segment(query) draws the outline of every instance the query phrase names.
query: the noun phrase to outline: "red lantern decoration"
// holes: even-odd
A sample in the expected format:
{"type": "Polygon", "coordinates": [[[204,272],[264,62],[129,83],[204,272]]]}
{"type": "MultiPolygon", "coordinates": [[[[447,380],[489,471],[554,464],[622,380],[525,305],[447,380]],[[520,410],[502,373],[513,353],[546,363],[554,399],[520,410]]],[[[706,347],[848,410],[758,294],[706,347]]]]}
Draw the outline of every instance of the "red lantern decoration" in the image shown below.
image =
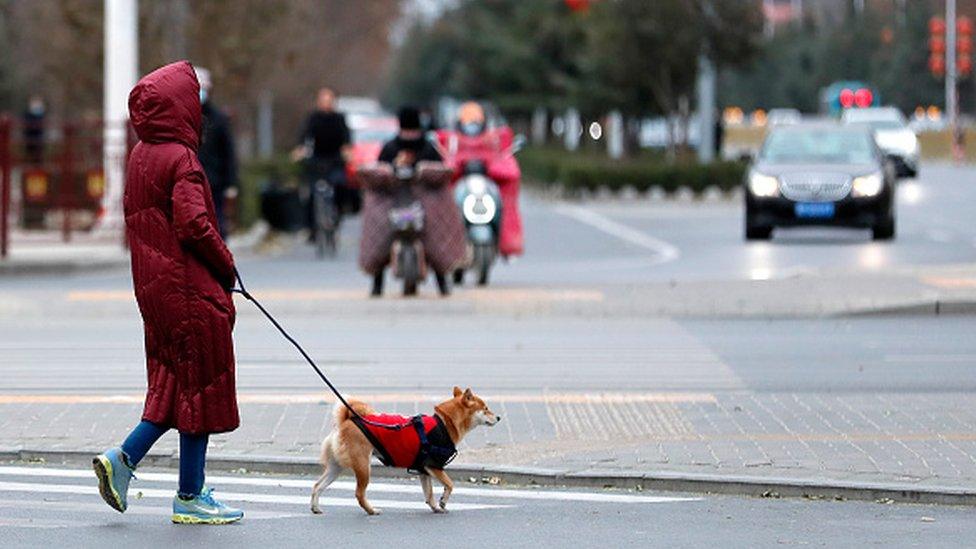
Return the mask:
{"type": "Polygon", "coordinates": [[[931,54],[929,59],[928,64],[929,69],[935,76],[940,77],[945,74],[945,57],[935,54],[931,54]]]}
{"type": "Polygon", "coordinates": [[[590,6],[590,0],[564,0],[566,5],[568,6],[570,10],[576,13],[583,13],[588,11],[590,6]]]}
{"type": "Polygon", "coordinates": [[[971,19],[967,16],[963,15],[958,17],[956,23],[957,33],[965,35],[972,35],[973,31],[973,23],[971,19]]]}
{"type": "Polygon", "coordinates": [[[971,55],[967,54],[960,54],[957,59],[957,68],[958,72],[962,75],[967,75],[971,73],[973,68],[973,64],[971,55]]]}
{"type": "Polygon", "coordinates": [[[972,35],[973,29],[973,21],[968,17],[962,16],[957,19],[956,25],[957,31],[956,53],[958,58],[956,64],[959,73],[964,76],[969,74],[972,70],[972,60],[971,56],[973,49],[972,35]]]}
{"type": "Polygon", "coordinates": [[[946,26],[945,20],[939,17],[933,17],[929,20],[928,27],[930,35],[928,43],[930,54],[928,65],[930,72],[937,77],[941,77],[945,74],[946,60],[946,52],[947,46],[945,38],[946,26]]]}

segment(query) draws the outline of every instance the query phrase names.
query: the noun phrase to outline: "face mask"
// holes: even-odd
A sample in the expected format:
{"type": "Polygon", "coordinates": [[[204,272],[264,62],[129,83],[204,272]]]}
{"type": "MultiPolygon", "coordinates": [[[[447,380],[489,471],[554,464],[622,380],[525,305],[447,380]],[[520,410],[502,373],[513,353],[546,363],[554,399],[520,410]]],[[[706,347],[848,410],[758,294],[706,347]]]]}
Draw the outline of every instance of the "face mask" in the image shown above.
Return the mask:
{"type": "Polygon", "coordinates": [[[479,135],[482,131],[482,124],[478,122],[469,122],[467,123],[461,124],[460,129],[463,134],[470,136],[479,135]]]}
{"type": "Polygon", "coordinates": [[[208,97],[208,93],[206,89],[202,88],[201,88],[199,93],[200,97],[200,100],[201,104],[206,103],[208,97]]]}

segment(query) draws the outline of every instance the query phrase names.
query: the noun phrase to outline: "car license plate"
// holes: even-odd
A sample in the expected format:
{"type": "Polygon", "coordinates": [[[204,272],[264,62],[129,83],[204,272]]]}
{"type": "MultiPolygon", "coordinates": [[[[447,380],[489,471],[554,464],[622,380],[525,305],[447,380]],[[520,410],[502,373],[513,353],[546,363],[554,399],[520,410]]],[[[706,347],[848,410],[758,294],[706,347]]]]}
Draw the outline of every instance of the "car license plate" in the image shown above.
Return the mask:
{"type": "Polygon", "coordinates": [[[833,218],[835,214],[835,204],[830,202],[823,203],[795,203],[795,213],[797,218],[833,218]]]}

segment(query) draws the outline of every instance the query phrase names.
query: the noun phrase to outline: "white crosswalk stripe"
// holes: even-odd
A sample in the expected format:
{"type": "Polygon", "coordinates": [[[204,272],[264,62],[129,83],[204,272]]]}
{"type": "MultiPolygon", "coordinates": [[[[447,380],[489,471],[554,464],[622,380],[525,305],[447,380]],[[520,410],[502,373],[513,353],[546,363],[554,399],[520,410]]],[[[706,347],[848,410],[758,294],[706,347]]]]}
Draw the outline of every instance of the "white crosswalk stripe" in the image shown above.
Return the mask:
{"type": "MultiPolygon", "coordinates": [[[[51,494],[98,495],[98,487],[91,485],[4,482],[0,482],[0,492],[45,493],[51,494]]],[[[231,502],[309,505],[309,496],[252,493],[220,492],[215,495],[221,500],[231,502]]],[[[381,508],[425,510],[429,507],[422,501],[405,501],[374,499],[370,498],[371,503],[381,508]]],[[[130,490],[145,499],[159,499],[172,500],[174,493],[172,489],[134,489],[130,490]]],[[[336,506],[359,507],[354,498],[322,497],[319,502],[326,507],[336,506]]],[[[479,509],[493,509],[507,507],[507,505],[454,503],[450,505],[452,511],[462,511],[479,509]]]]}
{"type": "MultiPolygon", "coordinates": [[[[178,478],[175,473],[145,471],[130,485],[127,517],[120,516],[102,502],[94,475],[90,469],[40,466],[0,466],[0,546],[4,546],[4,529],[34,530],[81,529],[133,521],[168,520],[178,478]]],[[[458,483],[448,508],[452,512],[474,512],[521,513],[532,506],[584,505],[588,508],[613,505],[679,504],[703,500],[698,497],[649,495],[627,492],[462,486],[463,478],[458,483]]],[[[217,487],[216,498],[245,509],[247,522],[257,520],[266,525],[277,519],[301,520],[313,517],[309,509],[312,478],[305,478],[250,475],[208,475],[207,484],[217,487]]],[[[430,513],[419,483],[377,479],[369,485],[370,501],[376,508],[393,512],[430,513]]],[[[361,514],[354,492],[356,483],[344,479],[333,483],[319,501],[326,514],[343,509],[354,515],[361,514]]]]}
{"type": "MultiPolygon", "coordinates": [[[[663,503],[699,500],[701,498],[687,497],[655,496],[637,494],[526,489],[485,488],[457,486],[453,493],[457,496],[468,496],[507,500],[544,500],[604,503],[663,503]]],[[[272,488],[295,488],[310,490],[314,481],[303,479],[263,477],[217,476],[207,475],[207,482],[219,486],[233,485],[272,488]]],[[[61,469],[11,466],[0,468],[0,476],[64,478],[92,478],[91,470],[75,469],[61,469]]],[[[388,493],[421,495],[422,491],[419,485],[396,483],[371,482],[368,489],[372,493],[388,493]]],[[[177,474],[165,473],[140,472],[137,477],[142,481],[175,483],[178,479],[177,474]]],[[[331,484],[329,490],[352,491],[355,487],[354,481],[340,481],[331,484]]],[[[4,485],[13,484],[41,487],[50,485],[44,484],[0,482],[0,491],[5,491],[4,485]]],[[[221,492],[220,497],[230,500],[230,494],[221,492]]],[[[279,503],[295,503],[287,498],[279,503]]],[[[308,498],[304,497],[299,503],[308,503],[308,498]]],[[[172,491],[166,491],[167,497],[172,497],[172,491]]],[[[260,501],[241,499],[234,501],[260,501]]],[[[247,494],[236,494],[242,497],[247,494]]],[[[134,483],[132,489],[137,489],[134,483]]]]}

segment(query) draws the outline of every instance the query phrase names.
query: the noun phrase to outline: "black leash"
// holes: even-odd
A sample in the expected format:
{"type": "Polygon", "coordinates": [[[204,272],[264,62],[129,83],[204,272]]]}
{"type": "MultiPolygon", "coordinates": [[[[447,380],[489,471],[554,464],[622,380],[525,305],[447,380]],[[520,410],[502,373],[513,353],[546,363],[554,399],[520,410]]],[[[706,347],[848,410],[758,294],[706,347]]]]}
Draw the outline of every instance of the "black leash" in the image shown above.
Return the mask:
{"type": "MultiPolygon", "coordinates": [[[[416,428],[419,441],[419,453],[411,467],[424,464],[431,459],[435,460],[435,467],[441,469],[451,462],[457,456],[457,450],[453,443],[447,448],[431,444],[424,429],[421,416],[415,416],[408,422],[397,425],[386,424],[368,420],[355,411],[303,348],[280,324],[247,290],[236,266],[234,272],[239,288],[231,288],[231,293],[238,293],[257,307],[286,339],[297,349],[320,378],[324,382],[352,416],[353,422],[377,451],[385,465],[393,465],[393,461],[388,452],[364,425],[395,431],[399,431],[406,428],[416,428]]],[[[438,425],[443,427],[443,421],[435,415],[438,425]]],[[[424,470],[416,469],[417,474],[426,474],[424,470]]]]}
{"type": "Polygon", "coordinates": [[[371,421],[366,419],[353,409],[338,390],[327,377],[304,349],[256,299],[247,291],[239,272],[235,266],[234,271],[239,288],[232,288],[230,291],[241,295],[256,306],[288,341],[297,349],[316,373],[351,414],[360,421],[371,426],[394,430],[399,430],[410,425],[409,423],[402,425],[390,425],[371,421]]]}

